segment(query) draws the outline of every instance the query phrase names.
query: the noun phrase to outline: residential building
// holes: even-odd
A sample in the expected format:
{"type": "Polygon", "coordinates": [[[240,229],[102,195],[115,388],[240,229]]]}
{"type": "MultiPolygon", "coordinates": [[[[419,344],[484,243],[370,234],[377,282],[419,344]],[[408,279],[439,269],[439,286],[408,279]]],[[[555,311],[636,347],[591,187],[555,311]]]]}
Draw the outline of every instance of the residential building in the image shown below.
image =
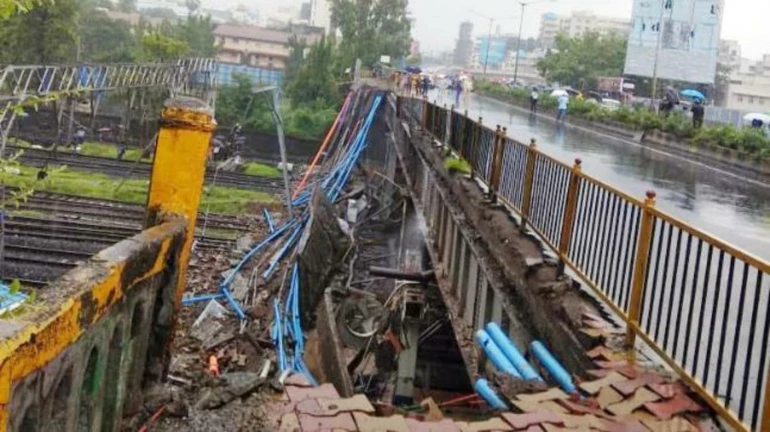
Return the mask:
{"type": "MultiPolygon", "coordinates": [[[[732,78],[729,88],[727,98],[727,108],[755,112],[770,112],[770,72],[763,75],[738,75],[732,78]]],[[[766,55],[765,60],[770,56],[766,55]]]]}
{"type": "Polygon", "coordinates": [[[728,67],[731,69],[731,74],[735,74],[740,73],[742,57],[741,56],[741,47],[737,40],[720,40],[720,43],[718,53],[718,63],[728,67]]]}
{"type": "Polygon", "coordinates": [[[312,0],[309,2],[310,6],[310,10],[309,23],[311,26],[323,28],[327,34],[330,34],[332,30],[331,21],[331,12],[329,0],[312,0]]]}
{"type": "Polygon", "coordinates": [[[459,34],[454,53],[454,59],[453,63],[457,66],[464,67],[470,67],[472,55],[474,48],[474,43],[472,39],[473,25],[470,21],[460,23],[459,34]]]}
{"type": "Polygon", "coordinates": [[[289,40],[293,35],[309,44],[314,43],[320,39],[324,33],[324,29],[303,25],[294,25],[284,29],[273,29],[254,26],[234,24],[219,24],[214,31],[217,43],[221,46],[217,59],[220,61],[219,80],[220,85],[232,84],[232,73],[243,73],[251,77],[255,84],[262,84],[281,85],[283,78],[283,72],[290,54],[289,40]]]}
{"type": "Polygon", "coordinates": [[[628,18],[621,18],[602,16],[589,11],[577,11],[568,16],[561,16],[551,13],[543,14],[541,18],[541,25],[539,37],[541,47],[546,48],[553,48],[555,43],[555,39],[558,34],[562,33],[571,38],[580,37],[587,33],[597,33],[604,36],[609,35],[614,35],[625,39],[629,34],[631,30],[631,20],[628,18]]]}

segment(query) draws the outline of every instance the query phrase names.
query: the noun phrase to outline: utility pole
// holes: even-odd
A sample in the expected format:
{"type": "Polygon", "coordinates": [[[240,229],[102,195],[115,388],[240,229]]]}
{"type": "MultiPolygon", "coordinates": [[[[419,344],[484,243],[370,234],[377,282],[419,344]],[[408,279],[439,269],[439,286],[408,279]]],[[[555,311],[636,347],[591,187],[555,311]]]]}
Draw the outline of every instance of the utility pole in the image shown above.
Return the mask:
{"type": "Polygon", "coordinates": [[[489,18],[490,23],[489,26],[489,30],[487,42],[486,46],[486,50],[484,68],[484,74],[486,77],[487,73],[487,70],[489,54],[490,46],[491,45],[492,29],[494,20],[493,18],[489,18]]]}
{"type": "Polygon", "coordinates": [[[553,2],[557,0],[533,0],[528,2],[520,1],[518,2],[521,7],[520,21],[518,35],[517,47],[515,59],[514,74],[513,81],[515,86],[518,77],[519,57],[520,57],[521,45],[522,34],[524,18],[525,11],[525,7],[532,4],[547,1],[553,2]]]}
{"type": "Polygon", "coordinates": [[[656,50],[654,59],[652,91],[651,98],[654,109],[657,111],[657,105],[655,104],[655,100],[657,92],[658,77],[659,59],[662,48],[663,21],[664,17],[665,5],[665,0],[660,0],[660,14],[658,24],[658,34],[656,50]]]}

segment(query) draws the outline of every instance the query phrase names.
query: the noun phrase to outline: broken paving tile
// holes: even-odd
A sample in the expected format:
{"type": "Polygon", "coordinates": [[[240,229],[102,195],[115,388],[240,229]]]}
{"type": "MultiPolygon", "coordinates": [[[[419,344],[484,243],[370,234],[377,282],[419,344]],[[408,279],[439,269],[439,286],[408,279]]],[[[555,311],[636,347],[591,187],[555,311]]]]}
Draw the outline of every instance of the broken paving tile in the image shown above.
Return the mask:
{"type": "Polygon", "coordinates": [[[329,383],[325,383],[317,387],[304,388],[302,387],[289,386],[285,387],[285,391],[289,397],[290,401],[295,402],[299,402],[306,399],[325,398],[339,398],[339,395],[333,385],[329,383]]]}
{"type": "Polygon", "coordinates": [[[289,376],[284,382],[284,386],[308,387],[312,387],[312,385],[309,381],[303,374],[296,373],[289,376]]]}
{"type": "Polygon", "coordinates": [[[406,418],[405,420],[409,428],[410,432],[460,432],[460,429],[452,420],[446,419],[439,421],[422,421],[411,418],[406,418]]]}
{"type": "Polygon", "coordinates": [[[514,429],[507,423],[498,417],[495,417],[484,421],[464,422],[456,422],[462,432],[474,432],[507,431],[513,431],[514,429]]]}
{"type": "Polygon", "coordinates": [[[617,416],[621,416],[630,414],[636,409],[647,403],[657,401],[661,397],[644,387],[635,392],[634,396],[624,401],[611,405],[606,409],[617,416]]]}
{"type": "MultiPolygon", "coordinates": [[[[559,400],[558,403],[568,412],[572,414],[579,414],[577,415],[589,414],[601,417],[608,415],[600,409],[586,405],[586,404],[574,402],[569,400],[559,400]]],[[[596,404],[595,399],[592,403],[596,404]]]]}
{"type": "Polygon", "coordinates": [[[677,414],[687,412],[698,412],[703,410],[703,407],[685,394],[678,394],[671,399],[670,399],[659,402],[650,401],[644,405],[645,408],[660,419],[663,420],[667,420],[677,414]]]}
{"type": "Polygon", "coordinates": [[[546,423],[542,425],[546,432],[591,432],[591,428],[566,428],[546,423]]]}
{"type": "Polygon", "coordinates": [[[663,383],[653,384],[647,385],[651,390],[659,395],[665,399],[670,399],[679,394],[686,394],[687,390],[684,385],[680,382],[674,382],[672,383],[663,383]]]}
{"type": "Polygon", "coordinates": [[[610,405],[620,402],[624,399],[622,395],[616,390],[610,386],[606,386],[601,389],[596,397],[596,399],[599,404],[600,408],[605,409],[610,405]]]}
{"type": "Polygon", "coordinates": [[[642,423],[653,432],[698,432],[699,429],[683,417],[677,417],[669,420],[643,420],[642,423]]]}
{"type": "Polygon", "coordinates": [[[347,413],[341,413],[336,416],[328,417],[318,417],[306,414],[298,414],[299,422],[302,432],[324,432],[332,430],[338,430],[354,432],[358,430],[351,414],[347,413]]]}
{"type": "Polygon", "coordinates": [[[603,378],[596,380],[592,381],[584,382],[579,385],[580,389],[589,394],[593,395],[599,392],[601,388],[609,385],[627,380],[628,379],[624,376],[614,371],[609,374],[603,378]]]}
{"type": "Polygon", "coordinates": [[[587,373],[595,378],[602,378],[606,376],[612,372],[612,370],[604,369],[591,369],[587,371],[587,373]]]}
{"type": "Polygon", "coordinates": [[[593,415],[582,415],[558,414],[563,422],[565,428],[571,429],[578,428],[605,430],[605,426],[601,419],[593,415]]]}
{"type": "Polygon", "coordinates": [[[549,423],[557,425],[563,425],[563,421],[557,413],[542,410],[537,412],[521,414],[514,414],[505,412],[501,414],[502,418],[516,430],[523,429],[533,425],[544,423],[549,423]]]}
{"type": "Polygon", "coordinates": [[[605,351],[609,350],[608,348],[603,345],[599,345],[594,348],[586,352],[586,354],[589,358],[594,359],[601,356],[604,352],[605,351]]]}
{"type": "Polygon", "coordinates": [[[611,432],[650,432],[641,422],[631,417],[626,416],[622,418],[602,419],[605,427],[604,431],[611,432]]]}
{"type": "Polygon", "coordinates": [[[594,363],[601,368],[606,369],[616,369],[620,368],[629,364],[630,363],[626,360],[616,361],[609,361],[595,360],[594,363]]]}
{"type": "Polygon", "coordinates": [[[282,416],[280,423],[279,432],[300,432],[301,430],[298,417],[295,413],[289,413],[282,416]]]}
{"type": "Polygon", "coordinates": [[[513,405],[521,411],[527,413],[535,412],[543,410],[560,413],[567,413],[567,410],[556,402],[551,400],[547,401],[540,402],[520,401],[512,401],[513,405]]]}
{"type": "Polygon", "coordinates": [[[353,412],[357,411],[371,414],[375,411],[373,407],[366,396],[362,394],[357,394],[350,398],[317,398],[316,401],[318,403],[321,413],[316,415],[335,415],[340,412],[353,412]]]}
{"type": "Polygon", "coordinates": [[[375,417],[364,413],[354,412],[353,417],[357,426],[359,431],[364,432],[380,432],[384,431],[393,432],[411,432],[403,416],[401,415],[392,415],[388,417],[375,417]]]}
{"type": "Polygon", "coordinates": [[[561,399],[565,399],[569,398],[569,395],[557,387],[554,387],[544,392],[525,394],[520,394],[516,395],[517,399],[527,402],[539,402],[549,400],[561,399]]]}
{"type": "Polygon", "coordinates": [[[652,384],[657,384],[663,382],[664,378],[658,374],[646,372],[634,379],[615,383],[611,385],[623,395],[627,397],[635,393],[638,388],[652,384]]]}

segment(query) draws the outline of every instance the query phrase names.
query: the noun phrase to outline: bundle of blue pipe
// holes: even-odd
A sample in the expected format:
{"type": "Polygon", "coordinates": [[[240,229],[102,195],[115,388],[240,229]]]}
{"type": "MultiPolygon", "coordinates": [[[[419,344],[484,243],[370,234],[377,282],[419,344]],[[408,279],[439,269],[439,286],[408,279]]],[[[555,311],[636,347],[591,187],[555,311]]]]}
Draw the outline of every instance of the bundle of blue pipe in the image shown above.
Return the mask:
{"type": "MultiPolygon", "coordinates": [[[[491,322],[476,332],[476,340],[486,355],[498,370],[514,377],[526,380],[544,381],[542,378],[526,359],[510,338],[506,335],[497,323],[491,322]]],[[[547,370],[550,377],[564,390],[570,394],[576,393],[577,389],[569,373],[549,351],[541,341],[533,341],[530,346],[530,351],[542,366],[547,370]]],[[[475,388],[478,394],[492,407],[496,409],[505,409],[505,404],[485,379],[478,379],[475,388]]]]}
{"type": "MultiPolygon", "coordinates": [[[[282,373],[287,370],[305,375],[311,384],[317,384],[304,361],[304,333],[301,326],[299,297],[301,292],[298,262],[292,262],[288,294],[281,308],[281,298],[275,298],[273,305],[274,319],[271,328],[271,336],[277,353],[278,365],[282,373]]],[[[230,293],[230,287],[236,275],[249,260],[280,238],[285,237],[284,242],[270,258],[267,267],[261,275],[264,280],[269,280],[282,261],[296,245],[309,218],[309,212],[305,209],[297,213],[279,227],[275,227],[269,212],[265,211],[264,216],[269,229],[269,235],[262,240],[241,259],[230,274],[220,285],[220,293],[185,299],[184,304],[214,299],[225,298],[240,319],[248,319],[238,302],[230,293]]],[[[336,150],[342,152],[336,165],[318,181],[308,186],[292,203],[295,209],[308,204],[316,185],[320,184],[323,191],[331,202],[335,202],[345,188],[355,165],[366,148],[368,134],[384,94],[377,92],[372,99],[361,126],[352,137],[342,136],[336,150]]],[[[342,107],[344,117],[355,118],[358,113],[354,111],[355,104],[346,104],[342,107]]]]}

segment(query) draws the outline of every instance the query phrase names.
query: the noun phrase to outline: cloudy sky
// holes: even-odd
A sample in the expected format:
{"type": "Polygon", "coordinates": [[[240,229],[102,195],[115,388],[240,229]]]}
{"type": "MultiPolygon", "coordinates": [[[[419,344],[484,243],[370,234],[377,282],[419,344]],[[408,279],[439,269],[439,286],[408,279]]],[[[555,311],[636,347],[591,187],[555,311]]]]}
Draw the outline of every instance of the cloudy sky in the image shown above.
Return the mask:
{"type": "MultiPolygon", "coordinates": [[[[514,33],[518,31],[518,17],[521,9],[514,0],[409,0],[411,12],[416,21],[412,36],[419,41],[423,52],[448,50],[453,48],[458,32],[459,23],[467,19],[474,23],[474,36],[486,34],[489,28],[489,20],[481,16],[493,17],[499,20],[495,24],[504,33],[514,33]]],[[[770,53],[770,0],[725,0],[725,13],[722,30],[722,39],[734,39],[740,42],[744,57],[759,59],[765,53],[770,53]]],[[[604,15],[630,18],[633,0],[546,0],[540,3],[527,6],[524,20],[523,33],[525,37],[537,37],[541,15],[546,12],[553,12],[559,14],[568,14],[572,11],[589,10],[604,15]]]]}

